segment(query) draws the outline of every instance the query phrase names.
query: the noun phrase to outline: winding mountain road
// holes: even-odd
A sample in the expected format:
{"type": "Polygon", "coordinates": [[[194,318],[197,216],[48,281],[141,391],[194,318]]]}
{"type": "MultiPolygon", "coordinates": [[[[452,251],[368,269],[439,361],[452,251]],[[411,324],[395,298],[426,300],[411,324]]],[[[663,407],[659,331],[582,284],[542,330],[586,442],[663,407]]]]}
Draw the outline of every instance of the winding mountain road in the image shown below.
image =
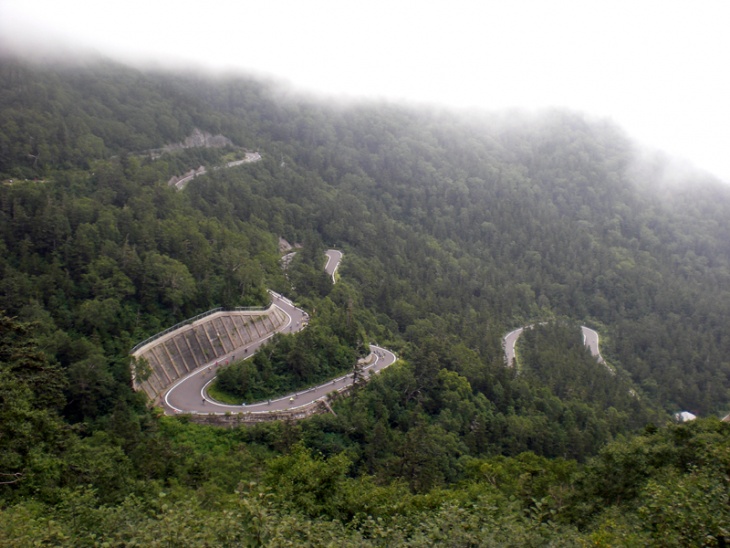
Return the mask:
{"type": "MultiPolygon", "coordinates": [[[[247,345],[218,358],[196,369],[178,381],[165,393],[164,400],[166,406],[174,412],[187,412],[204,413],[213,412],[216,405],[208,398],[204,394],[203,388],[214,378],[219,368],[235,360],[237,354],[240,358],[250,357],[276,333],[291,333],[301,330],[306,324],[308,317],[306,313],[292,304],[289,300],[271,290],[272,304],[284,312],[288,318],[287,322],[278,330],[247,345]]],[[[230,412],[230,408],[225,409],[230,412]]]]}
{"type": "MultiPolygon", "coordinates": [[[[515,362],[515,349],[516,343],[525,328],[532,327],[528,325],[514,330],[508,333],[503,339],[503,344],[505,355],[505,362],[509,367],[513,367],[515,362]]],[[[588,346],[592,354],[598,362],[605,365],[611,369],[606,363],[600,353],[599,346],[599,336],[596,331],[581,325],[584,345],[588,346]]]]}
{"type": "MultiPolygon", "coordinates": [[[[192,169],[178,179],[178,177],[174,177],[168,181],[168,185],[175,186],[176,190],[181,190],[193,179],[201,175],[208,173],[207,167],[201,166],[197,169],[192,169]]],[[[261,160],[262,158],[259,152],[246,152],[243,159],[227,162],[223,167],[228,168],[235,167],[243,164],[257,162],[261,160]]],[[[214,171],[222,168],[218,166],[213,168],[214,171]]]]}
{"type": "MultiPolygon", "coordinates": [[[[270,412],[294,410],[324,399],[332,392],[340,392],[350,387],[354,381],[352,373],[328,381],[315,387],[291,393],[275,399],[239,405],[222,404],[211,399],[206,394],[207,386],[215,379],[216,367],[197,370],[171,388],[165,396],[165,403],[175,413],[219,414],[238,413],[266,414],[270,412]]],[[[370,345],[371,361],[363,366],[362,373],[366,375],[378,373],[396,361],[396,355],[387,349],[374,345],[370,345]]],[[[255,344],[252,354],[261,344],[255,344]]]]}
{"type": "MultiPolygon", "coordinates": [[[[275,399],[252,403],[244,402],[240,405],[233,405],[216,402],[207,395],[207,388],[213,381],[219,368],[241,358],[248,359],[276,333],[294,333],[304,328],[308,320],[308,314],[294,305],[290,300],[275,292],[269,291],[272,298],[272,304],[286,314],[288,321],[278,330],[247,345],[218,358],[193,371],[170,387],[165,394],[163,400],[168,411],[174,413],[215,414],[237,413],[266,414],[271,412],[296,410],[324,399],[331,393],[344,391],[354,383],[353,372],[314,387],[282,396],[275,399]]],[[[360,372],[365,376],[379,372],[396,361],[396,355],[387,349],[370,344],[371,353],[360,372]]],[[[342,258],[342,253],[336,250],[327,250],[328,259],[325,269],[335,282],[334,275],[342,258]]]]}

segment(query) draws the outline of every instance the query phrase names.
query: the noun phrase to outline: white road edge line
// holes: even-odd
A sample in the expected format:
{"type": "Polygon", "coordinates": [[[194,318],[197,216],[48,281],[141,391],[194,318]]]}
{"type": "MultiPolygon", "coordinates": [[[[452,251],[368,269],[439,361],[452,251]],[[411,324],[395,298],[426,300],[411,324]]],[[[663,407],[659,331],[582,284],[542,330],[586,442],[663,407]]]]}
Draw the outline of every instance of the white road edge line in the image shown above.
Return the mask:
{"type": "MultiPolygon", "coordinates": [[[[199,373],[207,371],[206,367],[211,367],[212,362],[208,362],[176,382],[165,394],[165,402],[170,408],[179,413],[183,413],[184,411],[173,406],[169,401],[169,395],[181,384],[199,373]]],[[[272,337],[277,333],[284,330],[291,324],[292,320],[291,316],[287,312],[274,303],[273,306],[279,309],[287,316],[288,320],[287,324],[280,329],[270,334],[259,341],[260,344],[272,337]]],[[[215,403],[210,400],[208,400],[203,394],[203,399],[212,403],[215,403]]]]}
{"type": "MultiPolygon", "coordinates": [[[[341,392],[350,385],[346,384],[333,390],[326,394],[304,404],[288,408],[284,410],[280,410],[277,412],[298,410],[326,398],[328,394],[334,391],[341,392]]],[[[271,403],[277,402],[283,400],[296,396],[302,395],[311,391],[311,388],[297,392],[291,393],[276,399],[272,399],[271,403]]],[[[352,374],[347,374],[343,376],[324,383],[313,388],[317,389],[326,386],[328,383],[335,384],[352,377],[352,374]]],[[[383,347],[375,345],[370,345],[371,347],[388,353],[393,356],[393,361],[390,366],[399,359],[395,353],[383,347]]],[[[207,400],[215,405],[229,407],[236,409],[243,413],[243,406],[239,405],[223,404],[207,400]]],[[[246,410],[245,413],[254,414],[267,414],[273,412],[270,410],[264,410],[260,411],[254,410],[246,410]]],[[[376,365],[380,359],[376,353],[374,362],[363,369],[364,371],[370,369],[376,365]]],[[[223,412],[202,413],[204,414],[215,415],[223,415],[223,412]]],[[[252,406],[262,404],[265,400],[249,404],[252,406]]],[[[191,414],[202,414],[194,410],[191,414]]],[[[211,379],[206,385],[210,384],[214,379],[211,379]]]]}

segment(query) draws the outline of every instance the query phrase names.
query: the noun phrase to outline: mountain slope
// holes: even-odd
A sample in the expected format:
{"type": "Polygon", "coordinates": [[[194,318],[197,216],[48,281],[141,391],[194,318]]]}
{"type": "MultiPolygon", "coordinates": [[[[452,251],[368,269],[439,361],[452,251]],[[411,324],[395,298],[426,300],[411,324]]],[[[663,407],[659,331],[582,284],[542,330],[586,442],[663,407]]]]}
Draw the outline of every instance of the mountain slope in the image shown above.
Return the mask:
{"type": "MultiPolygon", "coordinates": [[[[555,314],[592,321],[608,330],[609,355],[663,405],[707,412],[726,406],[728,339],[721,320],[729,309],[730,226],[728,189],[699,175],[675,187],[662,186],[662,163],[644,161],[621,132],[606,123],[559,111],[535,115],[472,115],[378,104],[332,106],[287,95],[271,84],[233,77],[213,81],[204,77],[143,72],[109,64],[49,69],[4,59],[2,99],[3,133],[0,168],[8,176],[42,177],[55,170],[89,165],[95,159],[136,153],[182,139],[195,127],[230,137],[236,145],[261,149],[269,160],[241,175],[218,174],[188,191],[193,205],[215,215],[211,201],[230,200],[229,213],[239,219],[261,218],[267,230],[296,239],[313,229],[323,240],[351,245],[370,263],[358,273],[366,306],[374,306],[394,319],[403,333],[415,320],[433,314],[449,318],[449,329],[490,360],[497,357],[499,331],[539,316],[555,314]],[[472,313],[474,325],[496,327],[486,331],[461,324],[472,313]]],[[[134,176],[160,181],[200,162],[216,162],[220,153],[197,150],[155,161],[142,160],[134,176]]]]}
{"type": "Polygon", "coordinates": [[[702,415],[723,412],[728,404],[730,283],[730,191],[699,174],[673,175],[669,162],[637,150],[622,132],[609,124],[564,111],[495,114],[455,112],[378,103],[329,104],[253,79],[136,70],[104,60],[53,67],[7,58],[0,61],[0,303],[2,322],[0,457],[1,536],[76,545],[104,540],[159,541],[162,521],[170,526],[169,537],[209,543],[261,542],[298,535],[317,544],[339,541],[432,544],[444,536],[475,545],[510,537],[526,543],[687,544],[721,538],[727,498],[727,426],[712,420],[665,428],[670,413],[684,408],[702,415]],[[157,416],[131,387],[128,351],[138,341],[212,307],[262,305],[268,287],[288,295],[311,313],[310,337],[294,337],[262,354],[262,375],[273,358],[313,374],[327,351],[342,357],[367,341],[389,344],[403,361],[332,406],[335,413],[304,421],[223,432],[157,416]],[[524,339],[522,373],[505,367],[501,342],[506,331],[528,324],[541,325],[524,339]],[[231,139],[228,146],[163,151],[165,145],[181,142],[196,129],[231,139]],[[615,376],[584,351],[577,325],[588,324],[601,333],[601,349],[615,376]],[[325,243],[346,251],[336,286],[321,270],[325,243]],[[279,236],[303,245],[285,273],[280,266],[279,236]],[[179,191],[166,181],[203,165],[208,171],[179,191]],[[243,149],[261,152],[262,160],[224,169],[243,149]],[[683,519],[687,506],[672,500],[680,490],[692,504],[692,520],[683,519]]]}

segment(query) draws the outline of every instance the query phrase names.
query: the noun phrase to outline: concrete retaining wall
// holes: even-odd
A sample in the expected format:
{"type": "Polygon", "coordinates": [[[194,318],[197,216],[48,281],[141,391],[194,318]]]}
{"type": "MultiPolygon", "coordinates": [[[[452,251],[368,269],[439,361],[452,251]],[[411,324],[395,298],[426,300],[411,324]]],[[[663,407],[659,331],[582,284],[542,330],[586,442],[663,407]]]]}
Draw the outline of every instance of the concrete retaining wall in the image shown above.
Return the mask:
{"type": "Polygon", "coordinates": [[[261,311],[222,311],[205,317],[156,339],[136,350],[132,355],[137,359],[142,358],[147,360],[152,372],[147,380],[139,382],[135,379],[134,386],[136,390],[144,390],[153,402],[176,381],[196,369],[219,359],[234,351],[271,334],[284,325],[288,318],[282,310],[272,305],[268,309],[261,311]]]}

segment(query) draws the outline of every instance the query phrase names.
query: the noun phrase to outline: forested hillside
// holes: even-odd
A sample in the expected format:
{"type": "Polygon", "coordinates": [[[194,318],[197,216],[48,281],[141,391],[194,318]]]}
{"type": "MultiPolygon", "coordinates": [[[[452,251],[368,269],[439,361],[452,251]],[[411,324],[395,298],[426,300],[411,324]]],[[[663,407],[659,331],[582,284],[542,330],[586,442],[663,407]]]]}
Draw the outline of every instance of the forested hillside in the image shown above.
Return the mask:
{"type": "MultiPolygon", "coordinates": [[[[7,58],[0,60],[0,306],[3,313],[0,347],[0,490],[4,541],[91,545],[101,541],[167,545],[326,543],[328,538],[362,545],[429,544],[449,538],[457,545],[507,544],[713,544],[728,535],[728,427],[713,419],[668,427],[672,414],[685,408],[703,417],[724,414],[730,405],[730,332],[730,189],[698,173],[672,177],[667,160],[642,153],[617,127],[570,112],[466,113],[379,103],[331,104],[248,78],[142,71],[104,61],[54,67],[7,58]],[[323,363],[323,351],[351,357],[368,338],[398,350],[403,360],[334,405],[335,414],[226,432],[159,415],[132,389],[128,352],[139,340],[213,307],[265,305],[267,287],[286,294],[312,313],[312,330],[282,340],[267,355],[281,366],[295,350],[301,363],[323,363]],[[196,129],[229,138],[233,146],[160,151],[165,145],[182,141],[196,129]],[[502,339],[507,330],[533,323],[519,344],[520,368],[505,368],[502,339]],[[339,283],[333,286],[319,264],[326,245],[345,250],[339,283]],[[598,330],[609,368],[597,363],[580,342],[579,324],[598,330]],[[303,246],[286,272],[280,267],[279,236],[303,246]],[[166,181],[202,164],[209,170],[179,191],[166,181]],[[245,150],[261,152],[262,161],[216,170],[245,150]]],[[[265,358],[246,366],[267,367],[265,358]]]]}

